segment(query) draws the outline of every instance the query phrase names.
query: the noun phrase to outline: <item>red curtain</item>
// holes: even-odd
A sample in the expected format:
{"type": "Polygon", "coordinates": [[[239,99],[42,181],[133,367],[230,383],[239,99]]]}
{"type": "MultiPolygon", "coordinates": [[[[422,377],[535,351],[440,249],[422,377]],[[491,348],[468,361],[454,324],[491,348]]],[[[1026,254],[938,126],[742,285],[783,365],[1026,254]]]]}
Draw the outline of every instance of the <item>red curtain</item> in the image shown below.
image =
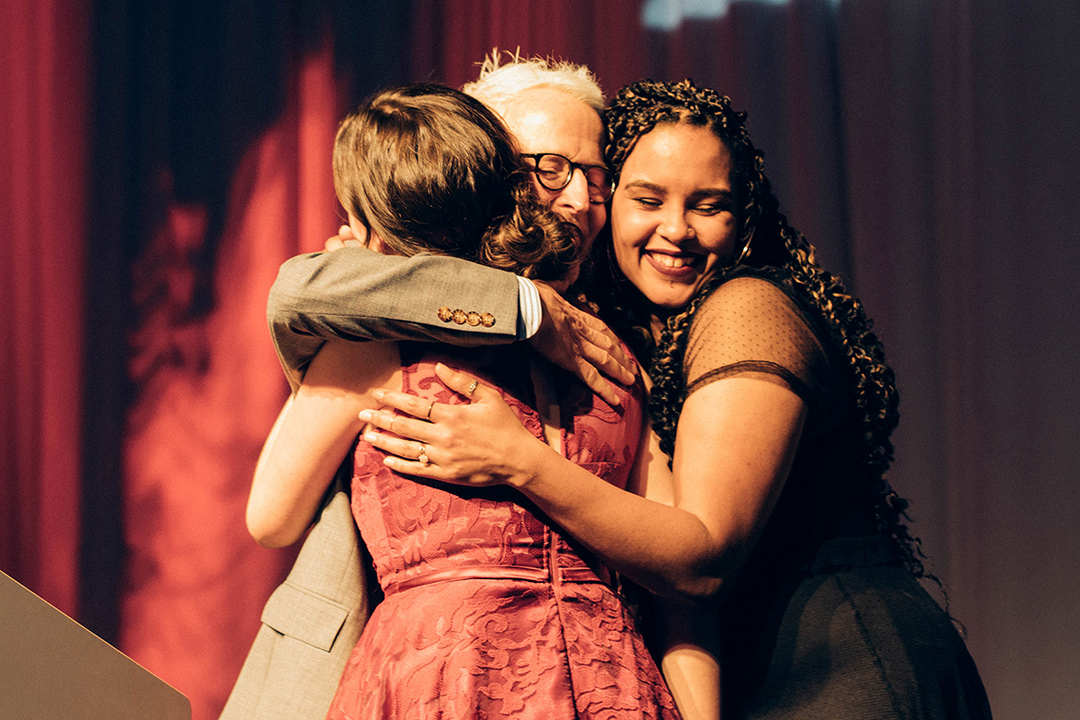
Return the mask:
{"type": "Polygon", "coordinates": [[[887,345],[903,398],[893,484],[913,501],[915,525],[946,584],[999,717],[1073,718],[1080,709],[1080,693],[1069,675],[1079,664],[1080,544],[1072,527],[1080,506],[1075,490],[1080,402],[1073,367],[1080,352],[1080,306],[1072,289],[1080,270],[1079,140],[1072,126],[1080,111],[1079,53],[1080,11],[1073,2],[874,0],[706,3],[671,30],[647,29],[642,21],[643,0],[373,0],[363,3],[142,3],[6,0],[2,33],[0,196],[1,360],[11,379],[0,399],[0,567],[91,627],[192,698],[196,720],[216,717],[255,632],[262,603],[288,566],[291,554],[258,549],[243,528],[243,507],[256,454],[286,392],[264,323],[265,294],[282,259],[317,247],[339,224],[328,166],[336,119],[374,87],[425,78],[461,85],[494,46],[587,63],[610,94],[633,79],[693,77],[728,94],[750,114],[753,132],[789,217],[818,246],[826,263],[855,284],[887,345]],[[722,16],[699,17],[713,4],[722,16]]]}
{"type": "Polygon", "coordinates": [[[6,388],[0,398],[0,567],[69,614],[76,614],[77,604],[82,403],[84,258],[87,234],[88,59],[87,8],[75,0],[9,0],[0,27],[0,141],[0,259],[0,365],[6,370],[6,388]]]}

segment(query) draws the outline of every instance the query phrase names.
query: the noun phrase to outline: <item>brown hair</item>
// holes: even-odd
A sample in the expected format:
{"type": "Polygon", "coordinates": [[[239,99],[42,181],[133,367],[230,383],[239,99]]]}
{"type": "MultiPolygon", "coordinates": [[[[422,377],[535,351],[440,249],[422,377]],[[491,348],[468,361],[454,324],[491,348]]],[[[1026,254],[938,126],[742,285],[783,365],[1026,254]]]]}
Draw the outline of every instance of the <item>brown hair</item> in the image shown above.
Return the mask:
{"type": "Polygon", "coordinates": [[[566,273],[583,249],[576,228],[562,221],[537,201],[508,129],[485,105],[461,92],[440,84],[420,83],[378,92],[340,123],[332,158],[335,187],[341,206],[377,233],[392,251],[409,256],[423,252],[452,255],[540,279],[557,279],[566,273]]]}

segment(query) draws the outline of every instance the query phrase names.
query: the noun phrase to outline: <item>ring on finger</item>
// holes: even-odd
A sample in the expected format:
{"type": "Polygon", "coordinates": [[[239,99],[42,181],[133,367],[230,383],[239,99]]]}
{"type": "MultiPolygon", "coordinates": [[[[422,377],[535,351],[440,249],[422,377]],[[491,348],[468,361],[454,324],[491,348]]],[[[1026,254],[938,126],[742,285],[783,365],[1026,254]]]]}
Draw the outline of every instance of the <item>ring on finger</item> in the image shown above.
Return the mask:
{"type": "Polygon", "coordinates": [[[431,462],[426,452],[425,444],[421,443],[418,445],[419,449],[417,459],[422,465],[427,465],[431,462]]]}
{"type": "Polygon", "coordinates": [[[392,415],[389,424],[389,428],[392,433],[396,434],[396,432],[394,428],[394,422],[397,418],[397,416],[396,415],[392,415]]]}
{"type": "Polygon", "coordinates": [[[473,379],[465,392],[466,397],[471,400],[473,394],[476,390],[478,386],[478,379],[473,379]]]}
{"type": "Polygon", "coordinates": [[[425,420],[430,420],[432,411],[435,401],[434,400],[430,401],[430,402],[424,417],[425,420]]]}

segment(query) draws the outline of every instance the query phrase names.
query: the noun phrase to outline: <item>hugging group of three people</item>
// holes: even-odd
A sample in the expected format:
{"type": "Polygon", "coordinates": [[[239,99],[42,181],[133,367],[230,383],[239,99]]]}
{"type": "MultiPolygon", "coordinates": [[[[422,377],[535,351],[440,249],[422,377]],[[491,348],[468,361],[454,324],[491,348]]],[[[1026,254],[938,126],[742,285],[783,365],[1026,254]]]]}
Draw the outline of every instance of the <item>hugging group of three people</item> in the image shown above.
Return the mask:
{"type": "MultiPolygon", "coordinates": [[[[929,576],[900,498],[886,480],[898,414],[894,376],[858,300],[816,261],[813,247],[783,217],[741,113],[724,96],[687,82],[633,82],[607,105],[588,69],[565,63],[492,57],[464,92],[429,83],[378,92],[340,125],[333,157],[335,187],[349,220],[328,250],[286,262],[271,293],[270,321],[294,389],[260,456],[248,504],[247,525],[260,544],[277,547],[298,541],[317,517],[341,462],[349,468],[352,514],[382,595],[358,639],[329,671],[333,697],[314,697],[315,714],[346,718],[981,718],[990,714],[979,676],[951,620],[919,583],[929,576]]],[[[298,672],[274,683],[313,699],[298,672]]],[[[222,717],[241,717],[240,682],[222,717]]]]}

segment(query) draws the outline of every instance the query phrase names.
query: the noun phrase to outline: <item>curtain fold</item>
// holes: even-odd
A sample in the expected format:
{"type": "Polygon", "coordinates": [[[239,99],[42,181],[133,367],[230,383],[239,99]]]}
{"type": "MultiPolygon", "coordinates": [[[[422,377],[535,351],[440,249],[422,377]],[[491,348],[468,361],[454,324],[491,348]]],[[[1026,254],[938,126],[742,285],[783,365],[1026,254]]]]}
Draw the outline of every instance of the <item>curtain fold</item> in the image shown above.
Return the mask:
{"type": "Polygon", "coordinates": [[[78,602],[77,562],[79,535],[83,353],[84,258],[86,249],[87,199],[88,75],[89,46],[85,34],[87,12],[82,3],[65,0],[7,2],[0,30],[0,106],[0,132],[4,150],[0,155],[0,238],[0,328],[0,360],[8,375],[0,413],[0,567],[69,614],[75,614],[78,602]]]}

